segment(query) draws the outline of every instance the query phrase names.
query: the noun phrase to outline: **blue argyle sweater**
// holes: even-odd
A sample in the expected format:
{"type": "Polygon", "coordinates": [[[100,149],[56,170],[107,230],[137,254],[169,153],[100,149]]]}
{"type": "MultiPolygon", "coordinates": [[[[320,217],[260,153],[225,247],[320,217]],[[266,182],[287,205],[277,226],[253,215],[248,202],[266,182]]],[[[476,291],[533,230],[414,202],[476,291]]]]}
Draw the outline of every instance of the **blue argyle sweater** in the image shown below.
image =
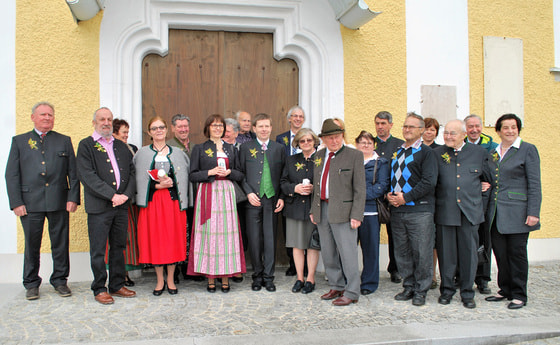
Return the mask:
{"type": "Polygon", "coordinates": [[[391,207],[391,212],[434,212],[435,198],[435,188],[437,181],[438,170],[436,157],[432,149],[422,143],[421,145],[414,145],[406,149],[400,147],[394,156],[391,162],[391,192],[400,191],[404,193],[404,197],[406,204],[397,208],[391,207]]]}

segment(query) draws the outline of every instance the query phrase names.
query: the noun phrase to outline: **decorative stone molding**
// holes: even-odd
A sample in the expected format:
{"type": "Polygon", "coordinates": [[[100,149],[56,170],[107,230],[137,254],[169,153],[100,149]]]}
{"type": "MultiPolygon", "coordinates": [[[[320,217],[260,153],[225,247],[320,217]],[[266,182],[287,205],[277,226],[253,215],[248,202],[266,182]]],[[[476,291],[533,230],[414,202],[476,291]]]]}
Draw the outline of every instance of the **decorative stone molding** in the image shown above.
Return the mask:
{"type": "Polygon", "coordinates": [[[323,119],[335,116],[344,116],[343,49],[339,23],[335,19],[332,9],[327,0],[295,0],[291,1],[269,0],[210,0],[206,1],[140,0],[107,1],[100,31],[100,104],[113,110],[115,116],[129,120],[131,125],[131,142],[138,144],[142,137],[141,62],[146,55],[153,53],[165,56],[168,50],[168,29],[214,30],[273,33],[273,46],[275,59],[291,58],[299,65],[299,102],[308,115],[306,125],[319,131],[323,119]]]}

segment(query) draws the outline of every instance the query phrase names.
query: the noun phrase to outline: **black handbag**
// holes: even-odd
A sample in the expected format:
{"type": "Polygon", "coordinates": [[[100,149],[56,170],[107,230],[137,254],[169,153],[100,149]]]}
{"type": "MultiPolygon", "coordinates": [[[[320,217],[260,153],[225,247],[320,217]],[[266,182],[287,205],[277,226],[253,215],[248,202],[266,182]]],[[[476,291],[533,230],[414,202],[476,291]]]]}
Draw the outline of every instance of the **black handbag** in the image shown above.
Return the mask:
{"type": "MultiPolygon", "coordinates": [[[[377,199],[376,197],[376,201],[378,212],[378,219],[380,224],[388,224],[390,221],[391,216],[390,211],[388,204],[386,200],[381,198],[382,197],[378,197],[377,199]]],[[[375,184],[376,174],[377,170],[377,166],[378,160],[376,159],[374,167],[373,178],[373,179],[372,183],[375,184]]]]}
{"type": "Polygon", "coordinates": [[[310,239],[309,248],[310,249],[321,250],[319,234],[318,229],[316,225],[314,225],[313,228],[312,234],[310,239]]]}
{"type": "Polygon", "coordinates": [[[489,260],[488,253],[486,252],[484,244],[483,244],[479,246],[477,250],[478,260],[478,265],[484,264],[489,262],[489,260]]]}
{"type": "Polygon", "coordinates": [[[237,181],[232,181],[232,182],[234,186],[235,195],[236,203],[240,203],[248,200],[246,193],[242,189],[237,181]]]}

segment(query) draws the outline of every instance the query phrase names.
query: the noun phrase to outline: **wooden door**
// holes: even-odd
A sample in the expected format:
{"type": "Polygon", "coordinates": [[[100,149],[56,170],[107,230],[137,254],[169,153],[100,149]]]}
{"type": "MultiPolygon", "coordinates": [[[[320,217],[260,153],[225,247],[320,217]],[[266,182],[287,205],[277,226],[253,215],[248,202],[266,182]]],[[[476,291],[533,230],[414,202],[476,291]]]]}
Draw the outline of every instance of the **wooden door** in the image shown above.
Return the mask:
{"type": "Polygon", "coordinates": [[[273,126],[272,140],[278,134],[290,129],[285,116],[288,109],[298,103],[298,66],[291,58],[277,61],[273,58],[273,34],[211,31],[169,30],[169,53],[165,58],[153,53],[145,57],[142,64],[143,140],[144,144],[149,143],[149,137],[146,133],[147,123],[151,117],[158,115],[170,122],[171,117],[178,112],[190,116],[191,124],[190,140],[195,144],[206,140],[203,134],[203,124],[209,115],[217,113],[232,118],[237,110],[245,110],[253,115],[263,112],[272,116],[273,126]]]}

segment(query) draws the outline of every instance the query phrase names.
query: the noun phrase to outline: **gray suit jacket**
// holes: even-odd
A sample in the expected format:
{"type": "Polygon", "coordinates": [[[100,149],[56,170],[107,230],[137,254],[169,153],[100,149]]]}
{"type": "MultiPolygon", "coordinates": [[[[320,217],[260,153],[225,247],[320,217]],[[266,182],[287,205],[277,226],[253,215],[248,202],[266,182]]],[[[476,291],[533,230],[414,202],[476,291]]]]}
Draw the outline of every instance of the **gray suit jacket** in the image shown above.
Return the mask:
{"type": "Polygon", "coordinates": [[[436,188],[436,198],[435,223],[440,225],[461,226],[461,213],[474,225],[484,223],[484,207],[481,186],[481,182],[491,182],[491,177],[488,162],[488,152],[482,147],[466,143],[459,153],[455,153],[453,148],[443,146],[433,149],[438,163],[438,176],[436,188]]]}
{"type": "MultiPolygon", "coordinates": [[[[260,197],[260,186],[262,175],[265,153],[256,139],[241,145],[239,156],[239,164],[241,172],[245,174],[242,184],[242,187],[246,194],[253,193],[260,197]]],[[[282,199],[284,198],[280,188],[280,180],[286,159],[284,148],[281,144],[277,143],[269,139],[266,155],[270,170],[272,183],[274,188],[276,197],[282,199]]]]}
{"type": "Polygon", "coordinates": [[[80,188],[76,168],[76,160],[70,137],[58,133],[54,131],[48,131],[43,144],[39,135],[33,129],[32,131],[13,137],[5,174],[10,207],[12,209],[25,204],[27,212],[48,212],[66,210],[66,202],[73,202],[80,203],[80,188]]]}
{"type": "Polygon", "coordinates": [[[531,228],[524,224],[528,215],[540,218],[540,209],[542,200],[540,162],[540,158],[537,149],[534,145],[522,141],[518,150],[512,146],[503,159],[499,162],[496,150],[491,150],[490,166],[494,176],[493,187],[487,213],[487,218],[490,224],[495,220],[499,233],[506,234],[525,233],[540,229],[540,222],[531,228]]]}
{"type": "MultiPolygon", "coordinates": [[[[343,146],[336,154],[331,161],[330,165],[329,180],[329,206],[328,221],[333,224],[349,222],[352,219],[362,221],[364,212],[366,196],[366,188],[364,162],[363,153],[347,146],[343,146]]],[[[322,170],[326,160],[325,155],[326,149],[322,149],[315,154],[313,199],[311,211],[315,221],[319,222],[321,218],[321,194],[320,190],[322,170]]]]}

